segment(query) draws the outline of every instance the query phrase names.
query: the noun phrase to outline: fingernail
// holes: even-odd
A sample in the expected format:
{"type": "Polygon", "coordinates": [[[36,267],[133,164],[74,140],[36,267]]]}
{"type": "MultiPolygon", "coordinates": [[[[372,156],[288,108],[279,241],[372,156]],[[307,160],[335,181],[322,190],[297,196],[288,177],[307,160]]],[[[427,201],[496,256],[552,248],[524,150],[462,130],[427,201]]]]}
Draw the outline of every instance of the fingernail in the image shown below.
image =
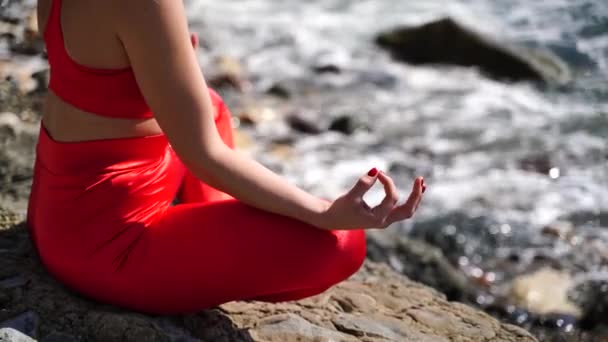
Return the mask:
{"type": "Polygon", "coordinates": [[[425,193],[426,189],[426,187],[424,184],[422,187],[422,193],[425,193]]]}
{"type": "Polygon", "coordinates": [[[376,176],[378,172],[377,168],[373,168],[368,172],[368,176],[373,177],[375,177],[376,176]]]}

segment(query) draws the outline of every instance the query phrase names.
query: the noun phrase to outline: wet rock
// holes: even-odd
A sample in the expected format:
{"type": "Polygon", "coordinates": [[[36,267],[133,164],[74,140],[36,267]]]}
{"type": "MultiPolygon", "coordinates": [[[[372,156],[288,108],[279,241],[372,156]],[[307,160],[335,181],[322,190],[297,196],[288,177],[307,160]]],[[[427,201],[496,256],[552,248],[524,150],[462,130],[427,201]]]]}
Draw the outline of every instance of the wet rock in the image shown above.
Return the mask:
{"type": "Polygon", "coordinates": [[[398,78],[386,71],[382,70],[364,70],[359,75],[359,81],[363,83],[370,83],[382,88],[387,89],[391,89],[395,87],[398,83],[398,78]]]}
{"type": "Polygon", "coordinates": [[[566,240],[572,237],[574,226],[571,222],[565,221],[556,221],[542,228],[542,234],[549,236],[555,237],[564,240],[566,240]]]}
{"type": "MultiPolygon", "coordinates": [[[[233,341],[375,341],[493,341],[536,341],[531,335],[517,328],[500,322],[483,313],[465,305],[449,302],[439,293],[396,273],[385,266],[368,262],[352,278],[317,296],[298,301],[273,304],[253,301],[225,303],[217,308],[186,316],[151,316],[136,313],[89,300],[68,290],[49,276],[34,252],[22,257],[0,259],[9,263],[9,267],[17,269],[29,280],[28,284],[18,288],[21,292],[20,299],[11,301],[5,310],[0,311],[0,320],[16,317],[13,321],[22,321],[20,330],[30,333],[37,331],[42,341],[73,337],[77,340],[106,341],[194,341],[199,340],[224,342],[233,341]]],[[[30,243],[25,225],[18,225],[6,230],[0,230],[0,239],[15,239],[30,243]]],[[[19,248],[9,247],[10,252],[19,248]]]]}
{"type": "Polygon", "coordinates": [[[275,84],[266,90],[266,94],[272,95],[282,99],[289,99],[291,96],[291,92],[284,86],[280,84],[275,84]]]}
{"type": "Polygon", "coordinates": [[[443,254],[442,250],[423,241],[415,239],[409,239],[401,238],[399,241],[396,251],[397,256],[403,260],[402,264],[403,268],[402,273],[406,275],[414,280],[419,281],[436,289],[447,295],[450,300],[459,300],[475,297],[476,290],[472,286],[464,274],[451,264],[443,254]]]}
{"type": "Polygon", "coordinates": [[[35,342],[37,341],[33,339],[17,330],[9,328],[1,328],[0,331],[0,342],[35,342]]]}
{"type": "Polygon", "coordinates": [[[569,215],[564,220],[571,222],[576,226],[583,225],[592,225],[598,227],[608,228],[608,211],[592,212],[594,211],[580,211],[569,215]]]}
{"type": "Polygon", "coordinates": [[[591,328],[601,325],[608,325],[608,280],[604,279],[591,279],[589,280],[583,281],[574,288],[570,293],[570,299],[578,305],[582,311],[582,317],[581,322],[584,327],[591,328]]]}
{"type": "Polygon", "coordinates": [[[574,316],[565,314],[549,314],[541,316],[538,320],[538,324],[539,326],[548,328],[552,330],[561,331],[565,333],[573,332],[578,323],[578,318],[574,316]]]}
{"type": "Polygon", "coordinates": [[[343,115],[345,116],[340,116],[334,119],[330,124],[328,129],[331,131],[336,131],[344,134],[349,135],[353,134],[356,130],[363,127],[353,116],[347,116],[343,115]]]}
{"type": "Polygon", "coordinates": [[[0,328],[10,328],[18,331],[24,334],[33,338],[37,338],[38,334],[38,330],[40,322],[39,316],[35,312],[29,311],[18,316],[5,321],[0,323],[0,328]]]}
{"type": "Polygon", "coordinates": [[[571,81],[570,72],[566,64],[557,57],[545,50],[533,50],[499,43],[472,30],[463,26],[450,18],[444,18],[418,27],[403,27],[380,33],[376,39],[376,43],[381,47],[390,51],[394,58],[413,64],[450,64],[468,67],[475,66],[489,76],[500,80],[517,81],[536,81],[562,84],[571,81]]]}
{"type": "Polygon", "coordinates": [[[542,174],[548,175],[555,166],[552,160],[551,156],[544,154],[534,155],[528,156],[519,160],[519,167],[524,170],[532,172],[536,172],[542,174]]]}
{"type": "Polygon", "coordinates": [[[313,71],[318,74],[322,74],[326,73],[333,74],[340,74],[342,71],[340,67],[336,65],[332,64],[325,64],[323,65],[318,65],[313,67],[313,71]]]}
{"type": "Polygon", "coordinates": [[[290,127],[296,131],[303,133],[310,134],[319,134],[323,132],[323,129],[317,119],[312,115],[308,115],[302,112],[297,112],[287,116],[287,122],[290,127]]]}
{"type": "Polygon", "coordinates": [[[413,238],[421,239],[428,243],[441,249],[449,261],[456,265],[463,256],[468,259],[467,263],[479,265],[486,261],[496,258],[496,249],[502,246],[524,245],[525,241],[530,240],[524,235],[526,227],[518,227],[510,223],[502,223],[486,216],[472,216],[458,211],[432,217],[423,221],[416,221],[410,233],[413,238]]]}
{"type": "Polygon", "coordinates": [[[568,299],[568,291],[573,287],[573,281],[570,275],[567,273],[548,268],[543,268],[533,273],[518,277],[512,282],[511,289],[512,298],[521,306],[526,308],[532,312],[543,315],[548,314],[568,314],[577,317],[581,317],[581,309],[568,299]]]}

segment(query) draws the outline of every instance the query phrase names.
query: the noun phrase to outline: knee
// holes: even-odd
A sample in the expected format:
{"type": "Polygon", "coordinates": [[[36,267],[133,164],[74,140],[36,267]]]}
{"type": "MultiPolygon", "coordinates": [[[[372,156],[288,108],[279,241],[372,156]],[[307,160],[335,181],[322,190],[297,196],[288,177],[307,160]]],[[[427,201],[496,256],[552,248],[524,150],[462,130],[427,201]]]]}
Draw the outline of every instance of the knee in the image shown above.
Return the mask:
{"type": "Polygon", "coordinates": [[[337,238],[337,252],[338,256],[336,261],[339,265],[339,269],[342,271],[343,279],[346,279],[359,270],[366,258],[366,239],[364,230],[351,230],[347,231],[335,231],[334,233],[337,238]]]}

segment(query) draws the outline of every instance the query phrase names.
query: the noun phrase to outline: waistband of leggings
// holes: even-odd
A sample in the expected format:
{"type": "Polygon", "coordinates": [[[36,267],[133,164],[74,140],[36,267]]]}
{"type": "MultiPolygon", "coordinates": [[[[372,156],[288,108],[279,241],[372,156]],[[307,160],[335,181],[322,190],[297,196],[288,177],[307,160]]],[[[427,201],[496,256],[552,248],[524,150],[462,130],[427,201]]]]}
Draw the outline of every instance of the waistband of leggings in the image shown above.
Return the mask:
{"type": "Polygon", "coordinates": [[[36,149],[37,160],[42,162],[46,168],[55,173],[61,174],[85,171],[101,170],[114,167],[125,167],[134,166],[138,164],[157,160],[164,155],[169,145],[164,134],[151,136],[93,140],[74,142],[60,142],[53,139],[41,122],[39,138],[36,149]]]}

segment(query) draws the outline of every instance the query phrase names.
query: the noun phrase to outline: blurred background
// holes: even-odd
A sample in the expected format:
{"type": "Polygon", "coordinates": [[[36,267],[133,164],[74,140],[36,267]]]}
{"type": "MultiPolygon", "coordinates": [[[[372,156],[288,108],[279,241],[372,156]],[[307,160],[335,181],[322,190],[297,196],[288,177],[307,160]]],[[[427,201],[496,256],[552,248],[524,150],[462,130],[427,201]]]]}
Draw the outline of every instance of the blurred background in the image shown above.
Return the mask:
{"type": "MultiPolygon", "coordinates": [[[[608,339],[608,104],[608,2],[597,0],[474,0],[424,0],[413,1],[371,0],[237,0],[225,1],[185,0],[191,28],[200,38],[199,58],[208,82],[223,95],[233,112],[239,148],[303,188],[323,197],[334,198],[350,187],[358,177],[374,166],[390,173],[405,196],[415,176],[425,176],[428,187],[425,199],[415,218],[383,231],[370,231],[368,257],[448,294],[448,298],[475,305],[506,321],[523,326],[543,339],[565,341],[608,339]]],[[[3,206],[25,213],[40,107],[49,73],[35,19],[35,1],[0,0],[0,198],[3,206]]],[[[378,186],[366,198],[371,204],[379,201],[384,193],[378,186]]]]}

